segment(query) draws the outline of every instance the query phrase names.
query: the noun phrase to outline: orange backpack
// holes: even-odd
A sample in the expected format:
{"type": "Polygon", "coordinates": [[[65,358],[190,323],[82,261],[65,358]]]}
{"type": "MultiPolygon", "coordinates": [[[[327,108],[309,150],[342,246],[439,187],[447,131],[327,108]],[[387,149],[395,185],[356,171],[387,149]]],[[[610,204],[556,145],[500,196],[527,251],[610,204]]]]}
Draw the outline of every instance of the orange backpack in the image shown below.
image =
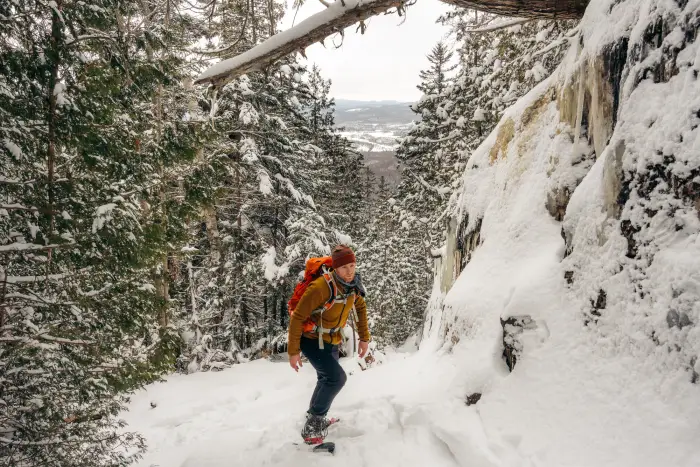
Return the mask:
{"type": "MultiPolygon", "coordinates": [[[[310,284],[319,277],[324,276],[331,292],[329,300],[321,307],[326,311],[334,305],[337,293],[337,289],[335,283],[330,274],[332,264],[332,260],[330,256],[311,258],[307,260],[303,280],[297,284],[291,298],[288,303],[288,310],[290,317],[293,313],[299,301],[310,284]]],[[[316,327],[316,323],[309,318],[303,324],[302,332],[313,332],[316,327]]]]}

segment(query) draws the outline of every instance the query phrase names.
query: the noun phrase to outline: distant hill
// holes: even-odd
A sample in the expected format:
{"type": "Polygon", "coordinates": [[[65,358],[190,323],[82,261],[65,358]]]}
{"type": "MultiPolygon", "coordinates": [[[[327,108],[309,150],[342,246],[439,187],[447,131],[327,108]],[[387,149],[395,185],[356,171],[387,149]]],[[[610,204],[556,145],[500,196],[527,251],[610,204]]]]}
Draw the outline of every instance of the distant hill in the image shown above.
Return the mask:
{"type": "Polygon", "coordinates": [[[388,101],[360,101],[337,99],[336,104],[335,115],[336,125],[341,126],[360,123],[367,124],[408,124],[416,119],[416,115],[410,109],[411,103],[406,102],[388,101]]]}

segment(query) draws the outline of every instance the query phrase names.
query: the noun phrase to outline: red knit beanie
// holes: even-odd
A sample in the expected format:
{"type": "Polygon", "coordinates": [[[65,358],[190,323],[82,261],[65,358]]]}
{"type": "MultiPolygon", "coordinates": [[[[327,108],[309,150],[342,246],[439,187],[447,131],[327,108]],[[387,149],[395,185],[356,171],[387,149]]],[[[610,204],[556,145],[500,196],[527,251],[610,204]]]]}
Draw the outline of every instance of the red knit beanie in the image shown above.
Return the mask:
{"type": "Polygon", "coordinates": [[[345,265],[356,262],[356,259],[352,249],[344,245],[338,245],[333,249],[332,254],[332,266],[334,270],[345,265]]]}

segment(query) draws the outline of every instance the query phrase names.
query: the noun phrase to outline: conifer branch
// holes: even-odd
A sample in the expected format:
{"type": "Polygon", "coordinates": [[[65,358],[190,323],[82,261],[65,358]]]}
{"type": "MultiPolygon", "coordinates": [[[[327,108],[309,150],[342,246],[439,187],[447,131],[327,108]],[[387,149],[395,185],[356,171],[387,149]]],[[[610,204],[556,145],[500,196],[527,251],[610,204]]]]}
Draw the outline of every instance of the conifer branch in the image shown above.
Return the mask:
{"type": "Polygon", "coordinates": [[[34,251],[49,250],[57,248],[65,248],[69,247],[76,246],[76,242],[71,242],[63,244],[54,244],[44,245],[28,243],[23,243],[15,242],[10,244],[4,245],[0,245],[0,253],[7,253],[25,251],[34,251]]]}

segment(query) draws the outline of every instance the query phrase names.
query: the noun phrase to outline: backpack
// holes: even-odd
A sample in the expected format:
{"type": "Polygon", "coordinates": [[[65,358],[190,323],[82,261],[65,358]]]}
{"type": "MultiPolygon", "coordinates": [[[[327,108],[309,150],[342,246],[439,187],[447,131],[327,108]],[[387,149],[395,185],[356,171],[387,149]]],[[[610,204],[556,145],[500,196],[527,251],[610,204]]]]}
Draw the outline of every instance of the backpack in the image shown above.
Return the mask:
{"type": "MultiPolygon", "coordinates": [[[[298,282],[288,303],[288,312],[291,317],[299,301],[308,287],[313,281],[322,276],[325,280],[330,290],[330,295],[328,300],[320,307],[312,312],[312,316],[321,314],[325,311],[330,309],[336,302],[347,302],[349,296],[353,296],[354,303],[354,292],[342,298],[339,296],[338,289],[331,274],[332,268],[332,259],[330,256],[311,258],[307,260],[303,280],[298,282]]],[[[323,348],[322,333],[333,333],[339,331],[339,329],[326,329],[320,326],[310,317],[303,322],[302,333],[318,332],[319,336],[319,348],[323,348]]],[[[319,317],[318,323],[322,322],[319,317]]]]}

